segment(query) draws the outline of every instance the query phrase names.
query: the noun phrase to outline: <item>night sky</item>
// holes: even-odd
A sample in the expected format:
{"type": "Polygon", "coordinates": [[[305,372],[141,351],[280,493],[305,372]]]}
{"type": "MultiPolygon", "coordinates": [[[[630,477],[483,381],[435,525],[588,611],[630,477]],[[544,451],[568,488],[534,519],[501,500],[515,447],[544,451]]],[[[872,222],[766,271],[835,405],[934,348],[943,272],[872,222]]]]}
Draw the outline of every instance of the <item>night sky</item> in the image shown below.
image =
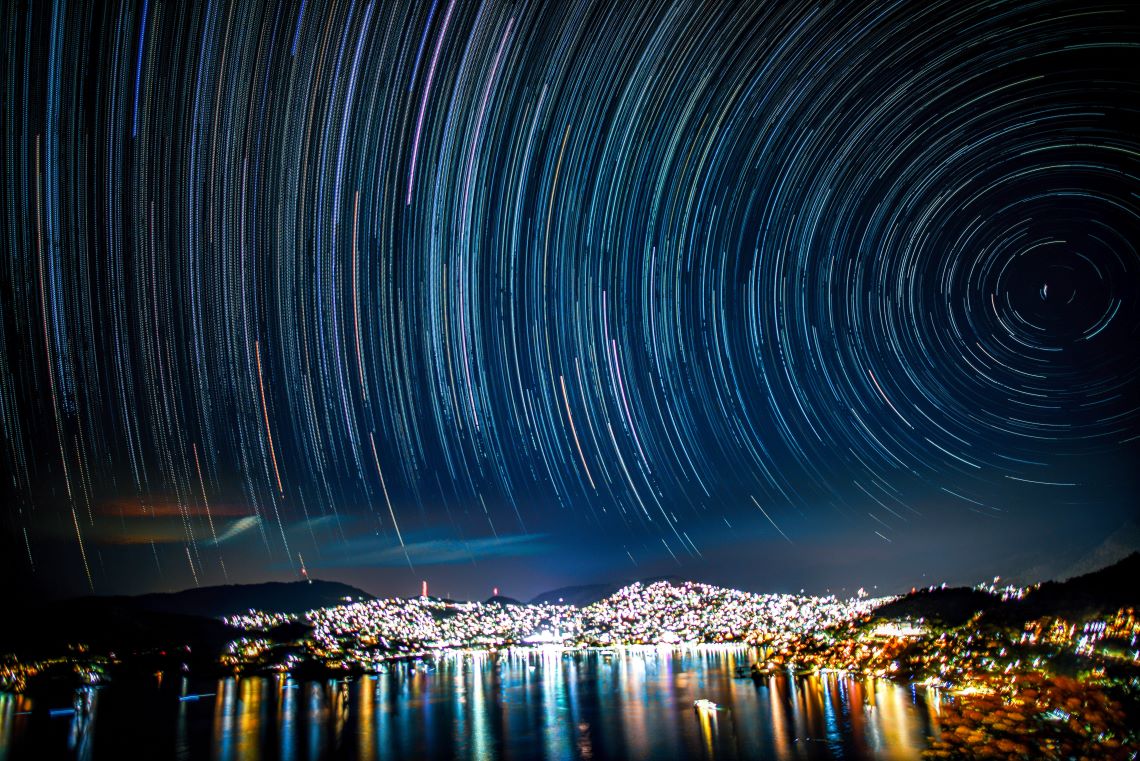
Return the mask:
{"type": "Polygon", "coordinates": [[[417,594],[421,578],[453,597],[528,596],[557,585],[670,574],[758,591],[910,587],[925,580],[971,582],[1090,548],[1140,514],[1140,12],[1132,2],[559,2],[143,1],[6,4],[0,12],[3,178],[0,188],[0,555],[8,587],[50,595],[168,590],[211,584],[297,578],[302,558],[311,576],[355,582],[376,593],[417,594]]]}

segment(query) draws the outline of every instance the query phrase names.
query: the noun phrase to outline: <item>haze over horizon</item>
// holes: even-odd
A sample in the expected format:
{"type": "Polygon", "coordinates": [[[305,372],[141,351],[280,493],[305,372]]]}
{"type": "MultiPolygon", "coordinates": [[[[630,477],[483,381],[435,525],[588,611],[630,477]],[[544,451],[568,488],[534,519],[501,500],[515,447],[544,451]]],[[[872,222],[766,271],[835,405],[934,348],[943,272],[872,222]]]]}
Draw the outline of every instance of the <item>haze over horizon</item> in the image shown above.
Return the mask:
{"type": "Polygon", "coordinates": [[[1140,489],[1140,179],[1140,17],[1131,5],[1060,0],[1004,6],[947,0],[893,4],[670,3],[344,2],[232,0],[207,4],[26,4],[3,14],[0,221],[0,572],[14,595],[118,594],[298,577],[302,560],[311,576],[348,582],[376,594],[415,594],[421,580],[459,599],[485,599],[493,588],[522,600],[554,587],[670,575],[751,591],[903,591],[923,582],[969,584],[996,574],[1059,573],[1110,547],[1135,544],[1140,489]]]}

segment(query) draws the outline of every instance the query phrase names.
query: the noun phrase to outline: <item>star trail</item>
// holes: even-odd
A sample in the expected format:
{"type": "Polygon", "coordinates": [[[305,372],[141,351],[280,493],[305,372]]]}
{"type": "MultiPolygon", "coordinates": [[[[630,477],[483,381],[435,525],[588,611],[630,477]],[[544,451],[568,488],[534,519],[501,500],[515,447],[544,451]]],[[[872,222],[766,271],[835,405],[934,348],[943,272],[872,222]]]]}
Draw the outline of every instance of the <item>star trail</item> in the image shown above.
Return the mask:
{"type": "Polygon", "coordinates": [[[3,182],[0,186],[0,418],[8,562],[79,591],[221,583],[311,568],[361,566],[418,579],[430,565],[520,556],[570,568],[579,551],[624,574],[659,566],[714,570],[726,542],[790,552],[834,532],[885,556],[953,524],[1013,540],[1024,528],[1136,518],[1140,312],[1140,13],[1127,2],[670,3],[582,2],[146,2],[9,3],[2,14],[3,182]]]}

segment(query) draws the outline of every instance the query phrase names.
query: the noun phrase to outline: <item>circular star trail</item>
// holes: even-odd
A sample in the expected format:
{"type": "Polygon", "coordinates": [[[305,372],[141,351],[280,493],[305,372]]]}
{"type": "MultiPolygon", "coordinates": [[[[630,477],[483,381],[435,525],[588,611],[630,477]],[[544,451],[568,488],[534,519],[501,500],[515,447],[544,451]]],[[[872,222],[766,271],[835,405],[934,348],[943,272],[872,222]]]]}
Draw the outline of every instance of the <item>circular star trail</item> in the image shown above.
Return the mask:
{"type": "Polygon", "coordinates": [[[655,553],[696,558],[742,521],[758,539],[782,541],[836,521],[890,543],[898,527],[950,512],[989,520],[1026,501],[1068,510],[1088,483],[1081,463],[1137,452],[1140,238],[1140,23],[1130,4],[1050,2],[778,3],[147,2],[8,5],[4,13],[0,401],[8,530],[27,565],[51,563],[36,547],[65,539],[94,588],[109,554],[145,543],[159,567],[201,582],[224,579],[233,538],[258,536],[266,564],[334,550],[314,526],[351,544],[362,531],[413,564],[416,535],[505,543],[580,529],[631,561],[655,553]]]}

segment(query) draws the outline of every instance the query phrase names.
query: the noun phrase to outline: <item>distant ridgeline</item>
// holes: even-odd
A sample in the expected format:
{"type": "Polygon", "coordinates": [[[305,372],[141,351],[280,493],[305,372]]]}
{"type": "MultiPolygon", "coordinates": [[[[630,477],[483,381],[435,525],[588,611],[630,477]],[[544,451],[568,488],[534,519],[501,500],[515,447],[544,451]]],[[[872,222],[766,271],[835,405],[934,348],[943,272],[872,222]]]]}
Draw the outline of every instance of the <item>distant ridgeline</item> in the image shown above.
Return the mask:
{"type": "Polygon", "coordinates": [[[127,598],[142,609],[158,612],[167,612],[219,618],[252,609],[291,614],[300,614],[313,609],[351,602],[374,599],[372,595],[357,588],[337,582],[314,580],[313,581],[273,582],[245,585],[228,585],[197,588],[174,593],[156,593],[127,598]]]}

